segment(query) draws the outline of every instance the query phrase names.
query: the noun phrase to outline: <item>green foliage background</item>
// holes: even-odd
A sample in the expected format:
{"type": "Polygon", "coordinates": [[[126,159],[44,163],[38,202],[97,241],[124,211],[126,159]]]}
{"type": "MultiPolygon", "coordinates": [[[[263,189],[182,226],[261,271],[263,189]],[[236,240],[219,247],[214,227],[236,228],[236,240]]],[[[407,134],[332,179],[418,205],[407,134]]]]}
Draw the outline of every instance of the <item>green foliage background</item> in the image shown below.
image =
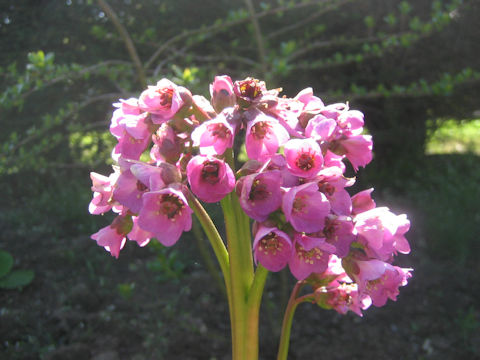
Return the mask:
{"type": "Polygon", "coordinates": [[[0,6],[0,104],[0,180],[6,188],[0,202],[0,224],[14,236],[42,235],[61,236],[92,232],[107,220],[90,217],[85,210],[90,199],[88,171],[109,173],[109,155],[115,140],[107,133],[112,104],[120,98],[136,97],[145,86],[166,77],[208,98],[208,85],[216,74],[228,74],[235,79],[253,76],[266,80],[269,88],[283,86],[286,96],[293,96],[306,86],[312,86],[325,103],[344,101],[365,113],[367,127],[375,139],[375,161],[367,169],[368,177],[361,183],[384,189],[378,196],[394,195],[408,200],[403,206],[419,209],[421,221],[432,248],[448,250],[438,254],[454,253],[464,260],[473,246],[478,246],[471,233],[479,223],[478,211],[472,200],[480,196],[472,182],[478,178],[475,155],[444,159],[440,156],[425,158],[425,146],[430,135],[441,123],[436,119],[453,119],[453,124],[474,119],[480,92],[480,48],[478,25],[480,1],[464,0],[294,0],[244,1],[208,0],[200,2],[151,0],[147,1],[115,0],[18,1],[4,0],[0,6]],[[449,231],[461,228],[456,241],[459,246],[451,246],[449,231]],[[465,211],[474,212],[468,220],[458,215],[465,211]]]}

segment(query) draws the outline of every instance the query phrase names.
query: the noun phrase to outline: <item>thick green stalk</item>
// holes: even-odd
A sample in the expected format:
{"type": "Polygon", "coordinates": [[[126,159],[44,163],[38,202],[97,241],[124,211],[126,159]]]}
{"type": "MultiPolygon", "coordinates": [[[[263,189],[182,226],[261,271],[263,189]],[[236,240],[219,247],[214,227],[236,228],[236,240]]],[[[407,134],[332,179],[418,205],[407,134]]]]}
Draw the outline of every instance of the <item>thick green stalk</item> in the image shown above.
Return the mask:
{"type": "Polygon", "coordinates": [[[268,270],[261,265],[257,266],[253,283],[249,292],[247,304],[247,317],[246,332],[247,336],[246,343],[246,359],[258,359],[259,339],[259,313],[264,287],[268,274],[268,270]]]}

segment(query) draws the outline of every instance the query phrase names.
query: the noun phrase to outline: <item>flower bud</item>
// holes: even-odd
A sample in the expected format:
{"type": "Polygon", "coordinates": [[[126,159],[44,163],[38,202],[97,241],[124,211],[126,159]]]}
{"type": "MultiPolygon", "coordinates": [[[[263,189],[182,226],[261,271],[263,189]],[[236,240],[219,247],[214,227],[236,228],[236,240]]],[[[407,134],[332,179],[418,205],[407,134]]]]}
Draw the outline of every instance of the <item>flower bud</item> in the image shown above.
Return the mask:
{"type": "Polygon", "coordinates": [[[233,90],[233,83],[230,77],[226,75],[216,76],[213,83],[210,86],[211,101],[212,105],[217,113],[219,113],[225,108],[234,106],[236,103],[236,97],[233,90]]]}

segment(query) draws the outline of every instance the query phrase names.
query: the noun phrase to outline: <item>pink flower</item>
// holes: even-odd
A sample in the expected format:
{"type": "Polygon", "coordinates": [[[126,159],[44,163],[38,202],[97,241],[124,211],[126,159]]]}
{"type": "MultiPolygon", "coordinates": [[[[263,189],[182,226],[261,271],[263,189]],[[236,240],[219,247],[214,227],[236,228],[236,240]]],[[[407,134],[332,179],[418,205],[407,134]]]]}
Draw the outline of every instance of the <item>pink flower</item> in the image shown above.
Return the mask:
{"type": "Polygon", "coordinates": [[[376,204],[372,198],[371,195],[374,189],[370,188],[371,189],[364,190],[356,194],[351,198],[352,202],[352,214],[359,214],[359,213],[367,211],[376,207],[376,204]]]}
{"type": "Polygon", "coordinates": [[[287,162],[287,166],[291,173],[297,176],[305,178],[311,178],[317,175],[323,164],[323,158],[320,147],[317,142],[312,139],[291,139],[285,145],[284,152],[287,162]]]}
{"type": "Polygon", "coordinates": [[[130,217],[122,216],[117,216],[110,226],[108,226],[101,229],[96,233],[90,236],[92,239],[97,241],[98,246],[102,246],[116,258],[118,258],[120,250],[124,247],[126,240],[126,235],[131,229],[132,225],[132,221],[130,217]]]}
{"type": "Polygon", "coordinates": [[[169,187],[156,191],[146,192],[143,196],[143,205],[138,216],[138,224],[140,228],[153,234],[156,239],[165,246],[171,246],[177,242],[183,231],[189,231],[192,223],[191,217],[192,211],[188,204],[186,199],[182,192],[171,187],[169,187]]]}
{"type": "Polygon", "coordinates": [[[227,148],[231,148],[233,145],[235,131],[235,127],[226,119],[232,116],[231,108],[226,110],[220,114],[214,119],[205,122],[195,128],[191,135],[194,146],[200,146],[200,153],[206,155],[222,155],[227,148]]]}
{"type": "Polygon", "coordinates": [[[318,238],[310,237],[296,232],[294,239],[293,254],[289,261],[289,267],[292,274],[299,280],[303,280],[313,273],[323,273],[327,268],[330,255],[335,251],[335,247],[325,242],[325,238],[318,238]]]}
{"type": "Polygon", "coordinates": [[[337,118],[337,123],[343,134],[350,136],[355,135],[359,135],[363,132],[364,119],[364,115],[360,111],[354,110],[343,111],[337,118]]]}
{"type": "Polygon", "coordinates": [[[152,121],[158,125],[171,119],[183,105],[183,101],[180,95],[178,86],[169,80],[164,78],[159,81],[155,86],[149,86],[147,90],[143,91],[139,99],[139,105],[142,110],[156,115],[152,117],[152,121]]]}
{"type": "Polygon", "coordinates": [[[292,246],[291,241],[287,234],[274,227],[268,227],[260,226],[254,238],[253,247],[255,262],[258,262],[267,269],[274,272],[280,271],[282,269],[286,266],[291,256],[292,250],[292,246]]]}
{"type": "Polygon", "coordinates": [[[225,108],[234,106],[236,103],[236,98],[233,87],[233,83],[230,77],[226,75],[216,76],[213,83],[210,86],[211,103],[217,113],[221,112],[225,108]]]}
{"type": "Polygon", "coordinates": [[[328,243],[333,245],[335,248],[334,254],[342,258],[348,255],[350,250],[350,246],[355,239],[356,236],[353,233],[354,226],[351,217],[345,216],[341,216],[329,215],[326,219],[325,226],[323,230],[323,233],[328,243]]]}
{"type": "Polygon", "coordinates": [[[360,166],[365,167],[372,159],[372,148],[373,144],[372,139],[370,135],[355,135],[357,136],[352,136],[340,141],[340,143],[344,150],[346,156],[352,165],[356,172],[360,166]]]}
{"type": "Polygon", "coordinates": [[[351,215],[352,204],[350,196],[344,187],[354,185],[350,179],[334,175],[336,176],[319,176],[317,183],[319,191],[325,194],[330,203],[333,212],[338,215],[351,215]]]}
{"type": "MultiPolygon", "coordinates": [[[[112,133],[118,139],[118,143],[115,147],[112,153],[112,157],[116,160],[120,157],[137,160],[150,143],[151,138],[151,134],[145,121],[146,119],[146,114],[144,113],[139,115],[131,115],[127,114],[119,115],[116,125],[110,129],[112,133]]],[[[119,109],[114,112],[114,117],[117,112],[122,110],[119,109]]]]}
{"type": "Polygon", "coordinates": [[[95,215],[102,214],[108,211],[112,208],[112,196],[113,188],[118,179],[119,173],[117,170],[108,177],[93,172],[89,173],[92,181],[92,191],[94,192],[93,197],[89,205],[89,212],[95,215]]]}
{"type": "Polygon", "coordinates": [[[263,162],[267,160],[275,154],[280,146],[284,144],[289,138],[288,132],[285,129],[276,119],[259,112],[254,113],[250,112],[249,114],[254,118],[248,122],[247,126],[245,144],[247,154],[249,158],[263,162]]]}
{"type": "Polygon", "coordinates": [[[337,122],[335,120],[327,118],[320,114],[319,114],[310,119],[305,129],[305,135],[308,137],[313,139],[317,141],[328,141],[333,134],[337,126],[337,122]]]}
{"type": "Polygon", "coordinates": [[[142,206],[142,196],[145,192],[149,190],[148,183],[144,183],[137,179],[137,178],[129,169],[124,170],[119,177],[113,192],[113,199],[133,212],[133,213],[138,214],[142,206]]]}
{"type": "Polygon", "coordinates": [[[330,213],[330,205],[325,195],[318,191],[318,187],[316,183],[307,183],[302,185],[290,188],[285,194],[283,198],[282,207],[286,220],[290,222],[295,230],[299,232],[311,233],[322,230],[325,224],[325,217],[330,213]]]}
{"type": "Polygon", "coordinates": [[[131,230],[127,235],[129,240],[136,241],[139,246],[142,247],[146,246],[154,235],[150,232],[143,230],[138,224],[138,217],[133,216],[135,217],[132,217],[133,225],[131,230]]]}
{"type": "Polygon", "coordinates": [[[356,215],[354,219],[355,227],[355,231],[358,235],[358,242],[364,246],[364,250],[368,255],[385,261],[390,259],[397,251],[403,253],[408,253],[410,248],[404,234],[408,231],[410,223],[404,214],[397,216],[384,207],[380,207],[369,210],[356,215]]]}
{"type": "Polygon", "coordinates": [[[153,147],[151,148],[150,155],[152,159],[158,162],[165,161],[171,163],[175,163],[179,158],[183,150],[183,144],[180,139],[176,134],[172,127],[164,123],[158,129],[155,134],[152,135],[152,139],[154,143],[153,147]]]}
{"type": "Polygon", "coordinates": [[[202,200],[210,203],[219,201],[234,189],[235,185],[235,177],[230,167],[223,161],[212,156],[198,155],[190,160],[187,166],[187,178],[193,193],[202,200]]]}
{"type": "Polygon", "coordinates": [[[412,276],[411,273],[412,269],[400,268],[379,260],[374,259],[365,261],[351,260],[349,276],[353,278],[358,285],[359,291],[371,297],[372,303],[376,306],[383,306],[389,298],[394,301],[399,292],[398,288],[407,284],[407,280],[412,276]]]}
{"type": "Polygon", "coordinates": [[[359,293],[357,284],[345,283],[341,283],[334,281],[326,287],[318,288],[315,292],[315,297],[318,304],[322,307],[328,309],[333,309],[339,313],[345,315],[348,311],[352,311],[358,315],[363,316],[362,311],[370,307],[372,302],[369,296],[364,294],[359,293]]]}
{"type": "Polygon", "coordinates": [[[239,105],[245,108],[249,106],[253,101],[258,101],[267,90],[264,82],[250,77],[243,80],[234,82],[233,90],[238,100],[239,105]]]}
{"type": "Polygon", "coordinates": [[[252,174],[244,177],[243,180],[241,193],[239,196],[240,200],[240,204],[242,208],[248,216],[258,221],[263,221],[267,219],[268,215],[280,207],[282,200],[282,193],[280,188],[282,181],[281,171],[273,170],[258,174],[252,174]]]}

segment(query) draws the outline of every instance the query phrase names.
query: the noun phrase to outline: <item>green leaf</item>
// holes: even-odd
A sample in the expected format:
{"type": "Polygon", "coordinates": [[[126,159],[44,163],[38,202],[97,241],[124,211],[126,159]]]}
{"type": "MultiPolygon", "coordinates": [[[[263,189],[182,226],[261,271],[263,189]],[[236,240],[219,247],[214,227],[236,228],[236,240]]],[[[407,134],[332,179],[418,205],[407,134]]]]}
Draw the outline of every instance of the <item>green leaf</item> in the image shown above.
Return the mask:
{"type": "Polygon", "coordinates": [[[23,287],[31,283],[34,278],[34,272],[31,270],[14,270],[4,277],[0,279],[0,288],[9,289],[13,289],[23,287]]]}
{"type": "Polygon", "coordinates": [[[13,257],[7,252],[6,251],[0,250],[0,278],[4,276],[9,273],[13,265],[13,257]]]}

